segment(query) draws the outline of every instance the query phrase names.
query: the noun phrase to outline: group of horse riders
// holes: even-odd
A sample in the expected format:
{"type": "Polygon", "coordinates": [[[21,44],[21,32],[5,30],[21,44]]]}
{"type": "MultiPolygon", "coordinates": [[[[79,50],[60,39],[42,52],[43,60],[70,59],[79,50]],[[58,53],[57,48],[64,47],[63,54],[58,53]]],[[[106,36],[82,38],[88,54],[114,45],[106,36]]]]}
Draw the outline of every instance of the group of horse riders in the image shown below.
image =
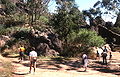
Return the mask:
{"type": "Polygon", "coordinates": [[[111,49],[109,45],[106,45],[100,48],[96,47],[96,51],[95,52],[96,52],[96,58],[97,60],[100,60],[100,57],[102,57],[103,60],[103,64],[107,64],[108,62],[107,62],[108,57],[110,61],[112,57],[112,52],[111,49]],[[96,51],[97,51],[97,52],[96,51]]]}

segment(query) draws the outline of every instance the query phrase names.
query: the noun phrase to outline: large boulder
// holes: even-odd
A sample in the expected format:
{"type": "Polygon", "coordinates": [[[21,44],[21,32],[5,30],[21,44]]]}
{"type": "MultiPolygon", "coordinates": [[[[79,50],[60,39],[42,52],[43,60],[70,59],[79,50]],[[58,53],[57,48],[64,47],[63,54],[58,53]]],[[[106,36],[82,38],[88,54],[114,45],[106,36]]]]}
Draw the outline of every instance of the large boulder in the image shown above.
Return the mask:
{"type": "Polygon", "coordinates": [[[48,34],[48,39],[51,41],[53,49],[59,52],[63,51],[62,50],[62,42],[58,39],[58,35],[56,34],[50,33],[52,34],[48,34]]]}
{"type": "Polygon", "coordinates": [[[0,47],[3,47],[5,45],[5,41],[4,40],[0,40],[0,47]]]}
{"type": "Polygon", "coordinates": [[[3,47],[6,43],[9,39],[10,41],[10,37],[9,36],[1,35],[0,38],[0,47],[3,47]]]}
{"type": "Polygon", "coordinates": [[[60,41],[57,34],[49,30],[45,29],[44,30],[44,31],[39,30],[35,29],[32,27],[31,26],[31,30],[29,32],[23,31],[19,31],[13,34],[12,37],[15,37],[16,39],[27,40],[29,45],[27,46],[29,47],[26,46],[28,53],[27,54],[31,51],[31,47],[35,47],[37,52],[38,52],[38,56],[39,55],[49,56],[56,55],[56,53],[60,53],[62,50],[62,44],[61,39],[60,41]]]}
{"type": "Polygon", "coordinates": [[[48,45],[49,44],[44,43],[40,43],[36,48],[36,50],[39,56],[40,55],[48,56],[48,53],[50,49],[48,45]]]}
{"type": "Polygon", "coordinates": [[[43,32],[36,30],[32,29],[34,30],[31,30],[31,36],[28,38],[31,46],[36,48],[36,50],[38,53],[38,55],[51,56],[52,56],[56,55],[62,51],[62,43],[60,39],[59,41],[58,35],[52,32],[43,32]]]}

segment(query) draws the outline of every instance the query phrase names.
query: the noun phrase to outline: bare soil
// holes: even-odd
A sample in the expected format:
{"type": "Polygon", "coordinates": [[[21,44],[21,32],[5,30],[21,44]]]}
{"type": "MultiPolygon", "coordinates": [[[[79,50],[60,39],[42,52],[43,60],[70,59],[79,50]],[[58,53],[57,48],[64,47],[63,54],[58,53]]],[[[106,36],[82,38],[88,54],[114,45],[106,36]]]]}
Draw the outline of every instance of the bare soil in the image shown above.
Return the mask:
{"type": "Polygon", "coordinates": [[[12,73],[13,73],[14,77],[120,77],[120,59],[119,61],[120,53],[118,52],[113,52],[112,55],[113,53],[112,59],[110,62],[108,59],[108,65],[103,65],[102,62],[102,58],[100,61],[96,60],[91,60],[90,58],[88,68],[86,72],[82,71],[84,70],[81,65],[81,61],[78,59],[73,59],[75,58],[71,59],[58,58],[46,59],[38,59],[37,62],[37,68],[35,73],[34,74],[32,69],[32,73],[29,73],[29,62],[30,61],[26,60],[20,63],[19,62],[18,58],[12,57],[7,58],[12,61],[12,65],[13,65],[15,69],[12,73]]]}

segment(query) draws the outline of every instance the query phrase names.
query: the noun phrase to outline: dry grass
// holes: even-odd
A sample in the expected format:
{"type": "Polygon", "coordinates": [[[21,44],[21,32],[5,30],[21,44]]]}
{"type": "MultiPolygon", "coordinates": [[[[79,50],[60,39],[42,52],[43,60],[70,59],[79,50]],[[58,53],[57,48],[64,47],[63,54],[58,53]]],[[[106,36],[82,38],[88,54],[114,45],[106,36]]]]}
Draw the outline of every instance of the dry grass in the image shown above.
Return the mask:
{"type": "Polygon", "coordinates": [[[1,56],[0,57],[0,77],[12,77],[12,70],[13,70],[11,62],[5,58],[1,56]]]}

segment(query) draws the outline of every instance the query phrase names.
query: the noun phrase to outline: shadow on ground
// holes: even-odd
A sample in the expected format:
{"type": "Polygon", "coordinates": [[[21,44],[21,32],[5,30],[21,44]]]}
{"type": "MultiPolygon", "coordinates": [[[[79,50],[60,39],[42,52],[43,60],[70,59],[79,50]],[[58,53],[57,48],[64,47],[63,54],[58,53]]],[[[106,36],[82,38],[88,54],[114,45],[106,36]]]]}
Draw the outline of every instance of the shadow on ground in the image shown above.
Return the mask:
{"type": "Polygon", "coordinates": [[[30,73],[28,72],[23,72],[25,73],[17,72],[12,72],[12,74],[19,75],[26,75],[30,73]]]}
{"type": "MultiPolygon", "coordinates": [[[[37,60],[37,68],[43,69],[54,70],[64,70],[69,71],[73,70],[77,72],[85,72],[81,70],[77,70],[80,69],[82,66],[81,60],[70,59],[58,57],[59,58],[52,58],[48,60],[49,59],[43,59],[45,60],[41,59],[37,60]]],[[[117,68],[111,69],[113,67],[117,67],[114,65],[109,64],[107,65],[103,65],[102,62],[94,61],[90,63],[88,67],[94,70],[101,72],[107,73],[111,73],[116,75],[120,75],[120,71],[119,68],[115,69],[117,68]]],[[[29,67],[29,63],[26,63],[25,62],[21,63],[21,64],[27,67],[29,67]]],[[[13,61],[15,62],[13,63],[19,63],[17,62],[13,61]]]]}
{"type": "MultiPolygon", "coordinates": [[[[73,70],[78,71],[78,69],[82,67],[81,65],[81,61],[77,60],[72,60],[64,58],[59,57],[57,58],[52,58],[49,60],[37,60],[37,68],[43,69],[54,70],[67,70],[68,71],[73,70]]],[[[29,67],[29,63],[20,63],[23,65],[27,67],[29,67]]],[[[14,61],[14,63],[15,63],[15,62],[14,61]]],[[[17,62],[16,61],[16,63],[17,63],[17,62]]],[[[81,70],[81,72],[82,72],[82,71],[81,70]]]]}
{"type": "Polygon", "coordinates": [[[91,68],[97,71],[107,73],[111,73],[116,75],[120,75],[120,69],[119,71],[120,67],[117,67],[117,65],[112,65],[109,63],[106,65],[105,65],[101,62],[95,61],[93,64],[89,65],[89,68],[91,68]]]}
{"type": "Polygon", "coordinates": [[[5,57],[10,58],[18,58],[20,56],[18,55],[14,56],[8,55],[5,57]]]}

